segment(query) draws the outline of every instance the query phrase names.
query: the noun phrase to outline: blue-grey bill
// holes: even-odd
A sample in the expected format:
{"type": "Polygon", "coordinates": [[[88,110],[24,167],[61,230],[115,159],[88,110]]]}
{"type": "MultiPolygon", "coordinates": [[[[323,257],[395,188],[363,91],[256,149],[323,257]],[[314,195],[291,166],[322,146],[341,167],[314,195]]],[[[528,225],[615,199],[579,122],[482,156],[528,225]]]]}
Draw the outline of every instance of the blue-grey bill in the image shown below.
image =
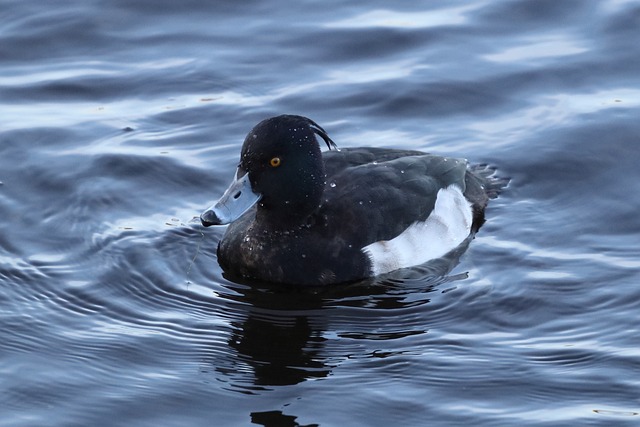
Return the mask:
{"type": "Polygon", "coordinates": [[[201,214],[200,218],[202,223],[205,227],[213,225],[223,225],[231,223],[237,219],[260,200],[261,195],[252,191],[248,173],[245,173],[242,177],[238,178],[238,171],[235,178],[219,200],[201,214]]]}

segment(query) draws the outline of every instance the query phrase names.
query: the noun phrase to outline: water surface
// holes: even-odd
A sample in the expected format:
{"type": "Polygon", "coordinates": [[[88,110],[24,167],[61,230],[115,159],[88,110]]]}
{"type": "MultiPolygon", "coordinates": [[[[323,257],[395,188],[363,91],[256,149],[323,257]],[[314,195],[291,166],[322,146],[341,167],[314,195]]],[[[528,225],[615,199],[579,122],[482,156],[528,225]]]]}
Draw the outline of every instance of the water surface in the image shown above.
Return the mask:
{"type": "Polygon", "coordinates": [[[409,4],[327,2],[197,2],[89,1],[0,2],[0,217],[0,426],[84,426],[88,425],[183,426],[390,426],[501,426],[636,425],[640,419],[640,251],[639,247],[640,163],[640,4],[636,1],[420,1],[409,4]],[[224,190],[233,173],[243,136],[261,119],[281,113],[303,114],[320,123],[340,146],[374,146],[418,149],[493,164],[512,179],[510,188],[487,209],[487,222],[466,250],[452,258],[363,283],[312,290],[251,286],[225,280],[214,253],[224,229],[204,229],[191,220],[224,190]]]}

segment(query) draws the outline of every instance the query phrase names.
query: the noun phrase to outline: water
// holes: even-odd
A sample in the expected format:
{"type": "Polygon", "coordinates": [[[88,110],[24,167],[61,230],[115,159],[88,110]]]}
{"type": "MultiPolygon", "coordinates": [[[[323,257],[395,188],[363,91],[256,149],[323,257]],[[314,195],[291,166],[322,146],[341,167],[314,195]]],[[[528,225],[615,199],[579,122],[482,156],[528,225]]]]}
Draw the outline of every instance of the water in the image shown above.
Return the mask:
{"type": "Polygon", "coordinates": [[[0,426],[187,426],[389,426],[511,426],[636,425],[640,420],[640,251],[638,244],[640,133],[640,3],[636,1],[506,1],[382,3],[245,2],[0,1],[0,296],[0,426]],[[204,229],[192,221],[229,183],[245,133],[261,119],[282,113],[305,114],[323,126],[341,147],[364,145],[419,149],[493,164],[512,179],[511,188],[489,206],[486,223],[461,257],[368,282],[318,291],[253,287],[226,281],[217,264],[214,251],[223,229],[204,229]]]}

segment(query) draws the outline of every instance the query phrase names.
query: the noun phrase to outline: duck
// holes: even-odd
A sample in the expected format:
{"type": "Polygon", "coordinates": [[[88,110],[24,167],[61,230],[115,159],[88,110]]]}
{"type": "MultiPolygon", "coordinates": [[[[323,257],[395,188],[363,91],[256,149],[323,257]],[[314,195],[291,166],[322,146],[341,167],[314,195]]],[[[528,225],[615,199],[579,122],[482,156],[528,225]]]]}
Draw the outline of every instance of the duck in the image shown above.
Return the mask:
{"type": "Polygon", "coordinates": [[[240,159],[231,183],[222,196],[199,216],[203,226],[229,225],[217,246],[217,259],[226,276],[232,279],[299,285],[323,285],[353,282],[420,265],[446,255],[476,233],[485,220],[484,213],[489,200],[496,197],[509,181],[495,176],[495,168],[484,165],[470,166],[467,160],[396,148],[361,147],[340,149],[323,128],[311,119],[298,115],[279,115],[261,121],[248,133],[241,148],[240,159]],[[321,151],[320,142],[325,143],[329,150],[321,151]]]}

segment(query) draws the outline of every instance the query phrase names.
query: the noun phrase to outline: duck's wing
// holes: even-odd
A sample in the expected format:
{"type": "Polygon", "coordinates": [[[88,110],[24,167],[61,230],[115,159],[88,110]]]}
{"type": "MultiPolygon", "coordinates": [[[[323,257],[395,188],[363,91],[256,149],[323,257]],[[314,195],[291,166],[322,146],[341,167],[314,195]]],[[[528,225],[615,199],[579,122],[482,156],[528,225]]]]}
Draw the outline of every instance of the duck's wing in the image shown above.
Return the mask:
{"type": "Polygon", "coordinates": [[[327,224],[327,229],[340,231],[336,235],[347,236],[355,244],[364,246],[372,242],[391,239],[399,235],[414,223],[426,220],[434,209],[439,190],[456,185],[461,192],[465,192],[466,161],[458,159],[441,157],[414,151],[372,148],[359,148],[332,153],[325,157],[325,168],[327,172],[327,179],[322,206],[319,211],[320,220],[327,224]]]}

